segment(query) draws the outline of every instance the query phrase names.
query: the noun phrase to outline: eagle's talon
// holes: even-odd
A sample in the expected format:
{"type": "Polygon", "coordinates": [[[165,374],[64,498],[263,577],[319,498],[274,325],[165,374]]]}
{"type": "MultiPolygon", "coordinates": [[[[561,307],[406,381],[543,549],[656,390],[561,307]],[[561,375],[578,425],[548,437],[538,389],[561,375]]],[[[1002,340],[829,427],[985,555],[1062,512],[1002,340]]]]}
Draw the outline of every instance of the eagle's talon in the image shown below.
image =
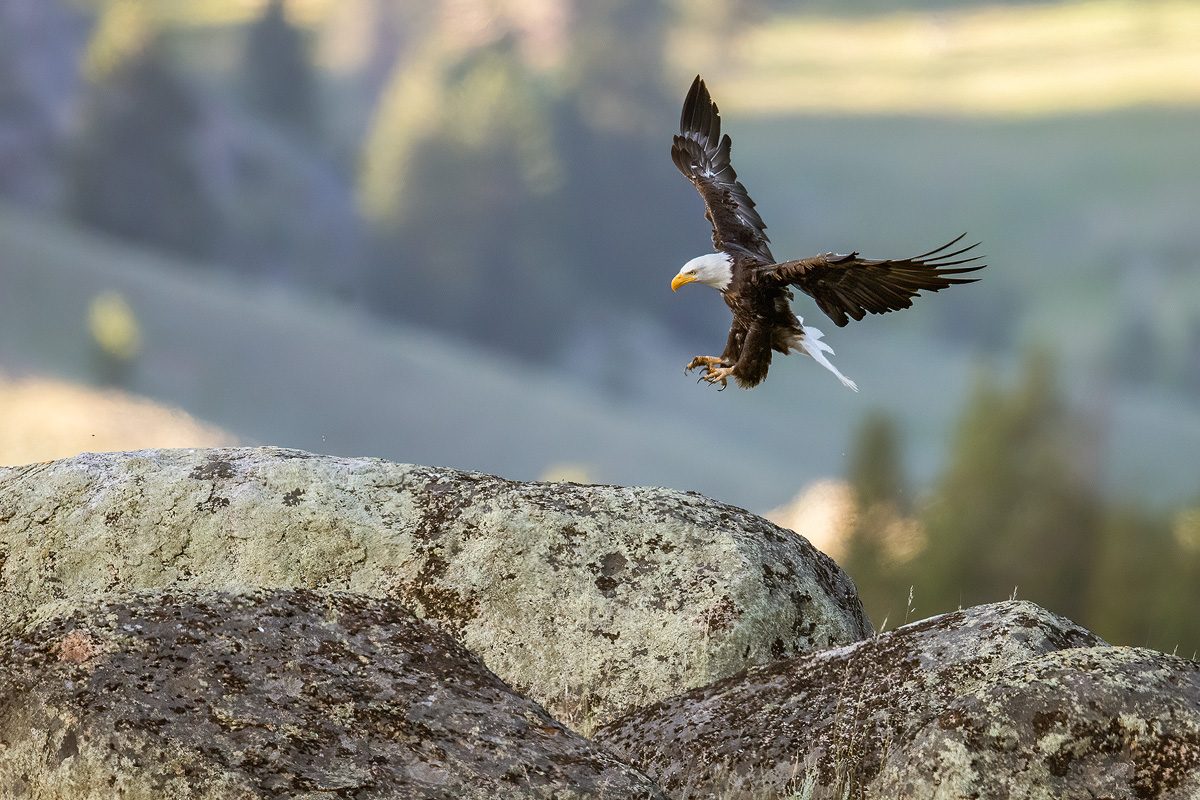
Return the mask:
{"type": "Polygon", "coordinates": [[[711,384],[720,384],[719,392],[727,388],[729,378],[735,369],[731,366],[719,367],[707,366],[705,374],[700,378],[711,384]]]}
{"type": "Polygon", "coordinates": [[[721,357],[709,356],[697,356],[690,361],[685,367],[685,374],[695,369],[702,366],[708,371],[715,365],[724,365],[725,363],[721,357]]]}

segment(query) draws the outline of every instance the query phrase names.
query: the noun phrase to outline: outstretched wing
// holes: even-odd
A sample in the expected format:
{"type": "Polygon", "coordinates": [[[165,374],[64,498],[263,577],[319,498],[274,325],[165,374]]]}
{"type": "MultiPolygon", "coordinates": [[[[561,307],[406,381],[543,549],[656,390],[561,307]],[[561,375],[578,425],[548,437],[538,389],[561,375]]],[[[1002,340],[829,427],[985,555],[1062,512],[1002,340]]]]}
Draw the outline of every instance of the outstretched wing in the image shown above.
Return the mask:
{"type": "Polygon", "coordinates": [[[807,259],[786,262],[758,269],[758,279],[793,285],[815,299],[821,310],[839,326],[845,326],[850,318],[861,320],[866,313],[881,314],[910,307],[913,299],[921,290],[936,292],[951,285],[973,282],[978,279],[956,276],[982,269],[986,264],[975,264],[982,256],[956,258],[977,247],[979,242],[950,252],[950,249],[965,237],[965,233],[945,245],[923,254],[902,260],[883,260],[863,259],[857,253],[843,254],[829,253],[807,259]]]}
{"type": "Polygon", "coordinates": [[[673,140],[672,159],[683,175],[696,186],[706,206],[706,217],[713,226],[712,238],[716,248],[733,256],[748,255],[763,263],[773,262],[765,226],[743,184],[739,181],[730,161],[731,141],[729,135],[721,136],[719,112],[699,74],[687,94],[681,115],[680,132],[673,140]]]}

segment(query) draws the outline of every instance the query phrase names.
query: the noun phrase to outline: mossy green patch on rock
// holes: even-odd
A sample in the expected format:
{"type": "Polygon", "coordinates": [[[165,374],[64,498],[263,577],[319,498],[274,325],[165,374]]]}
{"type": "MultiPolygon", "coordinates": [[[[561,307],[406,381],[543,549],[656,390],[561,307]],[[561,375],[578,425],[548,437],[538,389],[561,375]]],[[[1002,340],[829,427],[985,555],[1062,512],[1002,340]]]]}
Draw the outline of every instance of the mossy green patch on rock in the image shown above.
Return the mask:
{"type": "Polygon", "coordinates": [[[261,587],[307,587],[395,598],[458,638],[514,687],[582,727],[760,663],[861,640],[872,633],[852,584],[836,565],[801,537],[737,508],[673,490],[513,482],[486,475],[367,459],[333,458],[273,447],[87,454],[48,464],[0,470],[0,614],[25,619],[53,615],[61,602],[124,589],[168,587],[239,590],[261,587]]]}

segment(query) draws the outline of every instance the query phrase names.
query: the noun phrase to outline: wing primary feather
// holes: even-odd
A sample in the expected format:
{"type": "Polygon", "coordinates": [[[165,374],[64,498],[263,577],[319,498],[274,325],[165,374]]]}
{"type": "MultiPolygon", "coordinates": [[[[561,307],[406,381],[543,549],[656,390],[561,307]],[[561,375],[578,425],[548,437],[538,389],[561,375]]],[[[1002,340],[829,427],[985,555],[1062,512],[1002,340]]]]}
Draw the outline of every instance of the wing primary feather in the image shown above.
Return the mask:
{"type": "Polygon", "coordinates": [[[717,106],[706,93],[706,101],[705,105],[708,125],[706,139],[709,144],[722,140],[719,110],[717,106]]]}
{"type": "Polygon", "coordinates": [[[697,98],[696,110],[692,122],[692,129],[698,133],[700,143],[706,147],[711,144],[711,132],[713,124],[712,101],[705,84],[701,81],[697,98]]]}
{"type": "Polygon", "coordinates": [[[987,264],[981,264],[974,266],[955,269],[945,269],[945,267],[951,267],[956,265],[974,262],[978,260],[984,256],[975,256],[977,257],[947,262],[931,263],[927,265],[930,268],[936,269],[939,274],[955,274],[975,271],[983,268],[987,264]]]}
{"type": "MultiPolygon", "coordinates": [[[[912,257],[911,260],[919,260],[938,253],[945,250],[961,241],[968,234],[965,232],[947,243],[925,253],[912,257]]],[[[976,245],[972,245],[972,247],[977,246],[977,242],[976,245]]]]}
{"type": "Polygon", "coordinates": [[[954,285],[975,282],[978,278],[960,277],[988,266],[979,262],[984,256],[976,255],[957,258],[978,246],[979,242],[953,250],[964,234],[951,241],[922,255],[900,260],[862,259],[857,252],[848,254],[828,253],[812,258],[755,268],[754,274],[764,279],[795,286],[814,298],[821,309],[840,327],[848,324],[849,319],[862,320],[867,313],[880,314],[911,307],[921,292],[936,292],[954,285]]]}
{"type": "Polygon", "coordinates": [[[964,248],[952,252],[940,254],[933,258],[929,258],[925,256],[914,257],[909,260],[925,260],[929,263],[938,262],[944,262],[945,259],[950,259],[968,252],[979,246],[980,242],[976,243],[964,248]]]}
{"type": "Polygon", "coordinates": [[[702,83],[701,75],[697,75],[693,82],[685,99],[681,114],[680,127],[681,131],[686,131],[692,128],[691,120],[693,119],[697,111],[698,105],[698,97],[702,83]]]}
{"type": "Polygon", "coordinates": [[[681,114],[680,133],[673,140],[672,159],[677,168],[698,190],[705,205],[706,216],[712,225],[714,246],[738,259],[737,269],[756,264],[769,264],[774,262],[763,222],[745,188],[739,180],[731,161],[731,138],[721,133],[720,113],[701,76],[697,75],[687,93],[681,114]]]}

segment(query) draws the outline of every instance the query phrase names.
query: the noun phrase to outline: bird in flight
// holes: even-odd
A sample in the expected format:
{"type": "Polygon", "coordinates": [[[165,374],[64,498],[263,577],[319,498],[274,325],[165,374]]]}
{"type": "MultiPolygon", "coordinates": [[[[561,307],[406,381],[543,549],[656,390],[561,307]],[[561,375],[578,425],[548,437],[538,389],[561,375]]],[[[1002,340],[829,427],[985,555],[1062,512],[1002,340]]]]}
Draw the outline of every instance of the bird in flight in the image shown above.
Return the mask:
{"type": "Polygon", "coordinates": [[[688,260],[671,282],[672,291],[693,282],[719,289],[734,318],[721,356],[696,356],[685,369],[704,368],[700,379],[724,389],[731,377],[743,388],[751,388],[766,379],[773,353],[804,352],[834,374],[847,387],[858,392],[858,387],[826,358],[834,353],[819,330],[808,326],[791,310],[792,286],[814,298],[819,308],[840,327],[869,313],[880,314],[910,307],[919,290],[935,291],[976,280],[959,276],[983,268],[978,256],[966,256],[978,243],[954,249],[966,234],[926,253],[901,260],[865,259],[857,253],[827,253],[806,259],[777,262],[771,252],[764,223],[730,162],[731,137],[721,135],[719,111],[701,77],[697,75],[684,101],[679,134],[674,137],[671,156],[678,169],[697,188],[706,208],[716,252],[688,260]]]}

